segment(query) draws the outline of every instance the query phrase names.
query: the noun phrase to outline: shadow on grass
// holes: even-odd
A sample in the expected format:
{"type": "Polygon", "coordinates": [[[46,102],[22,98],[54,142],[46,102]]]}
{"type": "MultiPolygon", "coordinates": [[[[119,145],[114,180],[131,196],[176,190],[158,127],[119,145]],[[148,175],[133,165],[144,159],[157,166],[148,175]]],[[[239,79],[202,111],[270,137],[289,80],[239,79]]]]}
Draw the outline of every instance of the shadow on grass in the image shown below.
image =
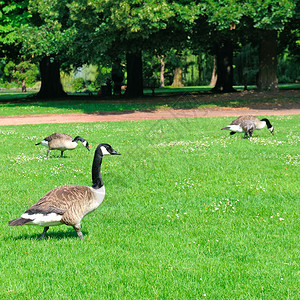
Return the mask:
{"type": "Polygon", "coordinates": [[[222,94],[209,91],[188,89],[180,89],[176,92],[164,92],[158,93],[154,96],[146,95],[142,97],[134,99],[123,97],[100,98],[97,96],[71,95],[65,98],[53,100],[43,99],[40,100],[30,97],[24,99],[6,100],[0,95],[0,101],[2,108],[1,115],[26,114],[44,114],[67,113],[81,113],[105,115],[110,114],[116,115],[125,114],[131,114],[137,111],[146,112],[153,112],[163,109],[191,109],[215,107],[237,108],[242,107],[266,109],[289,107],[299,104],[300,89],[294,89],[288,90],[282,89],[276,93],[268,92],[256,92],[255,90],[243,91],[240,90],[234,93],[226,93],[222,94]]]}
{"type": "MultiPolygon", "coordinates": [[[[44,240],[52,239],[53,240],[60,240],[69,239],[80,240],[76,232],[73,228],[70,228],[66,231],[61,230],[57,232],[51,232],[51,226],[48,231],[44,240]]],[[[5,237],[5,240],[13,241],[14,240],[30,240],[35,239],[33,240],[44,241],[40,239],[43,230],[42,229],[40,233],[38,233],[28,234],[28,233],[17,236],[11,237],[5,237]]],[[[82,230],[83,235],[83,239],[87,238],[89,233],[84,230],[82,230]]]]}

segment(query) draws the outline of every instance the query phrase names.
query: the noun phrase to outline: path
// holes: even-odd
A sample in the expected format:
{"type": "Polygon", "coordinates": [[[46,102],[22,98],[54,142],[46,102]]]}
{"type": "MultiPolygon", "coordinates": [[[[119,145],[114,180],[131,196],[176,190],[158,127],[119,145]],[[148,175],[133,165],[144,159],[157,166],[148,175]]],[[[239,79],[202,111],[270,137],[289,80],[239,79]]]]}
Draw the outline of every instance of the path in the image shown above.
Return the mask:
{"type": "Polygon", "coordinates": [[[160,110],[148,112],[149,111],[137,111],[114,113],[95,113],[91,114],[81,113],[61,114],[35,115],[4,116],[0,117],[0,125],[17,125],[32,124],[55,123],[68,123],[91,122],[118,121],[154,120],[155,119],[185,118],[200,117],[211,117],[232,116],[232,117],[249,114],[265,116],[270,115],[291,115],[300,114],[300,109],[296,108],[286,109],[260,109],[238,108],[208,108],[204,109],[180,109],[176,110],[172,109],[160,110]]]}

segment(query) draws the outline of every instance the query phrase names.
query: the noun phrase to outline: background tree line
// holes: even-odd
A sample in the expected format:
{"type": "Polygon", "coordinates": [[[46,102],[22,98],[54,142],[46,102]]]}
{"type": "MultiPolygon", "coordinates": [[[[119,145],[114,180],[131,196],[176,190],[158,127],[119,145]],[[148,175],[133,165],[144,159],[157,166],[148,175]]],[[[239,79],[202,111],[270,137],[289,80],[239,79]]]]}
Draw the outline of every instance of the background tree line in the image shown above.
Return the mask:
{"type": "Polygon", "coordinates": [[[144,0],[129,1],[113,0],[46,0],[0,1],[0,47],[1,59],[0,63],[1,77],[6,80],[30,81],[35,71],[34,66],[38,65],[41,82],[39,97],[60,97],[65,95],[60,78],[61,70],[66,73],[88,64],[99,66],[99,77],[109,76],[109,68],[116,59],[120,59],[125,68],[127,80],[126,95],[133,97],[142,95],[144,86],[158,84],[162,85],[201,84],[210,82],[215,67],[217,75],[213,90],[219,92],[233,92],[233,84],[256,84],[259,90],[278,90],[278,76],[280,81],[299,80],[299,47],[300,43],[299,24],[300,16],[298,0],[269,0],[261,1],[243,0],[239,1],[225,0],[186,1],[182,0],[144,0]]]}

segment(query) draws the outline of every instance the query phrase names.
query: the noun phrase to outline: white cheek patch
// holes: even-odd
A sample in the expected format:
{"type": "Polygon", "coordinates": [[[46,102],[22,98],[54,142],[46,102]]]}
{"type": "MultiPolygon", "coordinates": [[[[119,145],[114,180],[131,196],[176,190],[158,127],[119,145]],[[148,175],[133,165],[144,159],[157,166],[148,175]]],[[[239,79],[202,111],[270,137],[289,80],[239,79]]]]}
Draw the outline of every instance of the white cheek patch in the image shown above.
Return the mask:
{"type": "Polygon", "coordinates": [[[101,150],[103,155],[110,155],[110,154],[104,146],[101,146],[101,150]]]}
{"type": "Polygon", "coordinates": [[[28,219],[33,220],[29,223],[27,223],[28,225],[33,224],[31,225],[47,226],[54,225],[58,225],[63,224],[59,221],[62,219],[62,215],[59,215],[55,213],[51,213],[46,215],[44,214],[34,214],[30,215],[26,213],[24,213],[21,217],[25,219],[28,219]]]}
{"type": "Polygon", "coordinates": [[[87,145],[87,141],[85,141],[81,144],[84,144],[82,145],[86,147],[87,145]]]}
{"type": "Polygon", "coordinates": [[[41,140],[41,145],[48,147],[48,141],[43,140],[42,142],[41,140]]]}
{"type": "Polygon", "coordinates": [[[274,128],[272,127],[268,129],[270,130],[268,131],[273,132],[274,128]]]}

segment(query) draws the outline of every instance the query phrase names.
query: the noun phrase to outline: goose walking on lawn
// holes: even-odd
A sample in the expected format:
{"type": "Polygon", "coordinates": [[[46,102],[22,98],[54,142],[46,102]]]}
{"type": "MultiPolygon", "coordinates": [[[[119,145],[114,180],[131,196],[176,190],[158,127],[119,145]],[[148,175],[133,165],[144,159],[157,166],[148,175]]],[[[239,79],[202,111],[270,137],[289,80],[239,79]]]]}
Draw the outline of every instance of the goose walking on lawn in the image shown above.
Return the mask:
{"type": "Polygon", "coordinates": [[[274,130],[274,129],[269,120],[265,118],[260,120],[258,117],[251,115],[244,115],[246,116],[241,116],[236,119],[229,125],[228,125],[220,130],[231,130],[230,135],[232,135],[238,132],[242,133],[243,132],[245,133],[244,138],[248,138],[248,134],[251,138],[254,130],[262,130],[266,125],[271,134],[273,134],[274,130]]]}
{"type": "Polygon", "coordinates": [[[92,187],[81,185],[63,185],[52,190],[47,193],[36,203],[27,210],[20,217],[9,222],[9,226],[36,225],[44,227],[41,239],[45,237],[46,233],[50,226],[65,224],[72,226],[76,231],[79,238],[83,241],[83,235],[81,231],[80,223],[83,217],[97,208],[102,202],[105,196],[105,189],[101,175],[101,166],[103,155],[121,155],[108,144],[102,143],[96,148],[92,167],[92,187]]]}
{"type": "Polygon", "coordinates": [[[48,158],[50,150],[60,150],[61,152],[61,157],[63,157],[63,152],[67,150],[72,150],[76,148],[78,144],[78,141],[81,141],[84,147],[85,146],[89,151],[89,145],[87,141],[81,137],[80,136],[76,136],[74,140],[70,135],[63,133],[54,133],[49,136],[45,138],[40,142],[35,144],[37,145],[41,144],[42,145],[48,147],[47,156],[46,154],[47,158],[48,158]]]}

